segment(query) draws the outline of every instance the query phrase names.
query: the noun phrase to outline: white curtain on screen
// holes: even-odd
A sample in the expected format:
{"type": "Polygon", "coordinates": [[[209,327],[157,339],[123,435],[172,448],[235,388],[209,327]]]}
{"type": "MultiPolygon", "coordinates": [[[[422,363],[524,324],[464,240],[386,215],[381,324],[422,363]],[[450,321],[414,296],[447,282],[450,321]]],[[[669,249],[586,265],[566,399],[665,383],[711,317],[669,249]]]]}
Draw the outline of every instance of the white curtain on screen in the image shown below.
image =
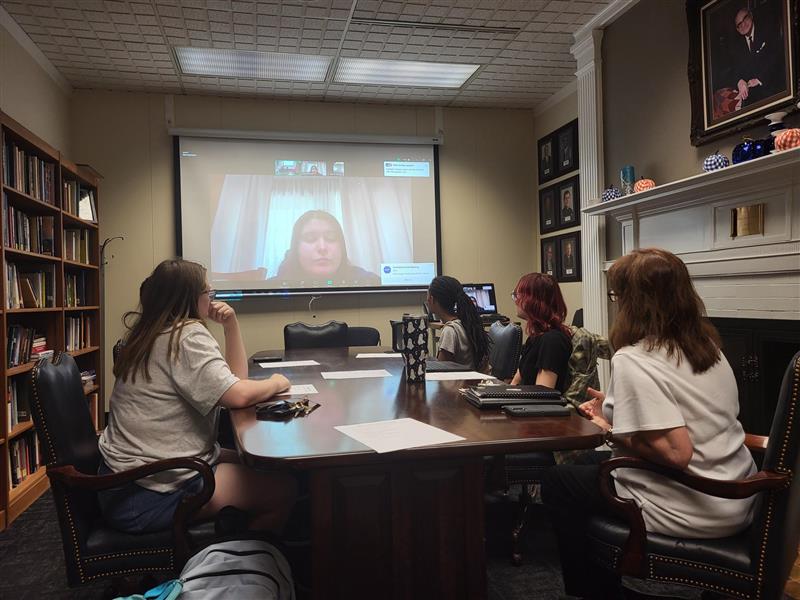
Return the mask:
{"type": "Polygon", "coordinates": [[[212,270],[218,272],[237,272],[266,267],[268,277],[274,276],[290,245],[293,225],[300,216],[310,210],[325,210],[337,218],[342,225],[347,245],[348,256],[352,264],[379,274],[380,262],[413,262],[413,247],[411,187],[408,180],[378,178],[280,177],[261,175],[226,175],[212,229],[211,254],[212,270]]]}

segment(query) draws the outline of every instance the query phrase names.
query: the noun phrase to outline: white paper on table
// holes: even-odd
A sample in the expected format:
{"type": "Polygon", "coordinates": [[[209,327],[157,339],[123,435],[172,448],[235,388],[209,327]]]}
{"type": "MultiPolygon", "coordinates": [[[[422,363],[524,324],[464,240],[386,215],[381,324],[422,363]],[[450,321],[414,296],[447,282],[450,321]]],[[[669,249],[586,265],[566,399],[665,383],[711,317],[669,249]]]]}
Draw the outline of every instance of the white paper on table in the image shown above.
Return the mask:
{"type": "Polygon", "coordinates": [[[488,375],[475,371],[468,371],[464,372],[427,372],[424,378],[429,381],[467,380],[476,379],[492,379],[492,377],[488,375]]]}
{"type": "Polygon", "coordinates": [[[257,362],[257,363],[261,368],[270,369],[274,369],[305,366],[319,366],[318,362],[314,360],[299,360],[295,361],[257,362]]]}
{"type": "Polygon", "coordinates": [[[355,358],[359,359],[370,358],[401,358],[403,354],[399,353],[358,353],[355,358]]]}
{"type": "Polygon", "coordinates": [[[378,370],[363,370],[345,371],[321,372],[322,377],[325,379],[347,379],[370,378],[391,377],[390,373],[384,369],[380,369],[378,370]]]}
{"type": "Polygon", "coordinates": [[[289,395],[300,395],[317,394],[318,391],[313,384],[300,384],[296,385],[292,385],[289,390],[278,395],[282,396],[289,395]]]}
{"type": "Polygon", "coordinates": [[[411,418],[400,419],[350,425],[338,426],[333,428],[380,453],[390,452],[403,449],[442,444],[466,439],[411,418]]]}

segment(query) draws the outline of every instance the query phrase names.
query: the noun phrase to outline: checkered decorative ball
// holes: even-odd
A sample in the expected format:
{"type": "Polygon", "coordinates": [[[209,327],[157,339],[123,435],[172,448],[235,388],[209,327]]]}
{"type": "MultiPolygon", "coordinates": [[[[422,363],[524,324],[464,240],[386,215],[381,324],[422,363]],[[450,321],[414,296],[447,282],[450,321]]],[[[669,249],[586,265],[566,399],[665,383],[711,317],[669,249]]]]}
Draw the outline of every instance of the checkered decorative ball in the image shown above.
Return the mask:
{"type": "Polygon", "coordinates": [[[730,165],[729,159],[724,155],[717,152],[704,159],[703,166],[703,171],[708,172],[713,171],[727,167],[730,165]]]}
{"type": "Polygon", "coordinates": [[[656,187],[655,182],[651,179],[647,179],[643,177],[634,183],[634,193],[645,191],[656,187]]]}
{"type": "Polygon", "coordinates": [[[783,151],[795,148],[800,147],[800,128],[794,128],[790,129],[787,129],[779,133],[775,138],[775,150],[779,151],[783,151]]]}
{"type": "Polygon", "coordinates": [[[601,201],[604,202],[616,199],[622,197],[622,193],[619,189],[612,185],[603,191],[601,197],[601,201]]]}

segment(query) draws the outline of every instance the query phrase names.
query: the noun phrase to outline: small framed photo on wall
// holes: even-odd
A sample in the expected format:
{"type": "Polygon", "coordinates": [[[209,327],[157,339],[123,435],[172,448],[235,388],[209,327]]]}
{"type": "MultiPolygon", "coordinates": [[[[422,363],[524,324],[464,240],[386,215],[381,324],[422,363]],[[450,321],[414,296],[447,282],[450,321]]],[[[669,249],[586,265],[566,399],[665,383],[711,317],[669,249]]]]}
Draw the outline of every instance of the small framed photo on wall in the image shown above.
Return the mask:
{"type": "Polygon", "coordinates": [[[552,276],[558,278],[557,251],[556,237],[549,238],[541,239],[541,273],[547,274],[552,276]]]}
{"type": "Polygon", "coordinates": [[[543,138],[538,141],[539,175],[539,183],[541,184],[552,179],[556,176],[555,151],[555,143],[552,134],[543,138]]]}
{"type": "Polygon", "coordinates": [[[579,232],[568,234],[556,237],[558,244],[558,280],[561,282],[574,282],[581,281],[580,237],[579,232]]]}
{"type": "Polygon", "coordinates": [[[579,183],[578,176],[576,176],[558,184],[557,211],[558,229],[578,226],[580,221],[579,183]]]}
{"type": "Polygon", "coordinates": [[[578,158],[578,121],[574,120],[561,128],[555,134],[557,149],[557,159],[556,170],[558,175],[562,175],[578,169],[579,165],[578,158]]]}
{"type": "Polygon", "coordinates": [[[556,200],[557,188],[553,186],[546,188],[539,191],[539,213],[540,233],[544,233],[556,230],[558,227],[558,222],[556,214],[556,200]]]}

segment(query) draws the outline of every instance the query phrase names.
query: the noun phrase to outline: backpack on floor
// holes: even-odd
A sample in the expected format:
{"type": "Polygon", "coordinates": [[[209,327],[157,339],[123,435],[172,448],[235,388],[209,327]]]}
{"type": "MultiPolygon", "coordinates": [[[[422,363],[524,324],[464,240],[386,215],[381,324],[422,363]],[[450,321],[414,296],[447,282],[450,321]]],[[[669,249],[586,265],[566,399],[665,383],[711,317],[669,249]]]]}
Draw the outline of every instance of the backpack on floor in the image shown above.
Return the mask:
{"type": "Polygon", "coordinates": [[[240,539],[213,544],[201,550],[189,559],[181,572],[180,579],[183,585],[179,600],[218,600],[235,598],[239,600],[294,600],[295,594],[290,566],[282,553],[274,546],[262,540],[240,539]]]}
{"type": "Polygon", "coordinates": [[[188,560],[178,579],[168,581],[150,590],[143,595],[127,596],[124,600],[221,600],[225,599],[248,600],[295,600],[295,592],[290,567],[284,555],[274,546],[262,540],[237,539],[213,544],[202,549],[188,560]]]}

